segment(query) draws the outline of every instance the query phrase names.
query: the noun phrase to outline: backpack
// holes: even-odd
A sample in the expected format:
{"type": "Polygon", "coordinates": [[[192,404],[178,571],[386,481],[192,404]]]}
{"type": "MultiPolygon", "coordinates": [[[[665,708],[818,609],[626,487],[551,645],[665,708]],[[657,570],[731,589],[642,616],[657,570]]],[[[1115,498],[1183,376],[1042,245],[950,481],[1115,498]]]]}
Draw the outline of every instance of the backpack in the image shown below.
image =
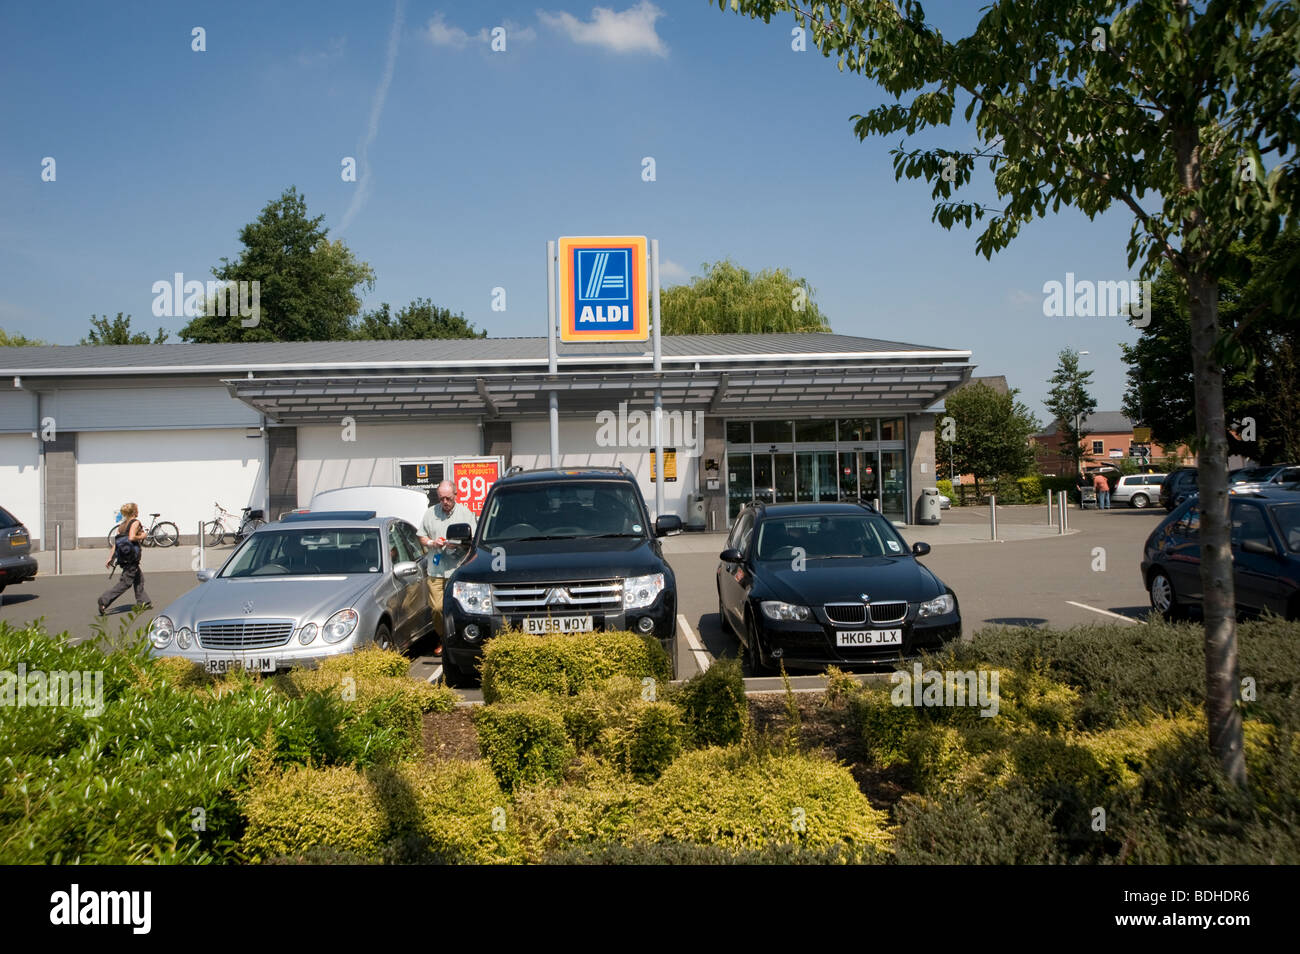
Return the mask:
{"type": "Polygon", "coordinates": [[[141,557],[141,548],[140,544],[130,539],[130,528],[137,521],[133,519],[127,523],[127,532],[118,534],[115,538],[114,547],[114,561],[120,566],[126,567],[138,565],[141,557]]]}

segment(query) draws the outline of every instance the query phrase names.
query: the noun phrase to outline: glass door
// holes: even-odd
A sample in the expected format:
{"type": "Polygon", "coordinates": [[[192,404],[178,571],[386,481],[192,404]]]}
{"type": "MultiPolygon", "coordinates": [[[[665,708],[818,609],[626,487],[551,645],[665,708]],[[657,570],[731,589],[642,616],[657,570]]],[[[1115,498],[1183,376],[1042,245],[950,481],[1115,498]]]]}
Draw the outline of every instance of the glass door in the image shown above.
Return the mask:
{"type": "Polygon", "coordinates": [[[897,519],[906,519],[906,476],[903,450],[885,450],[880,452],[881,460],[882,514],[897,519]]]}
{"type": "Polygon", "coordinates": [[[780,503],[795,502],[795,478],[794,455],[791,451],[786,453],[777,453],[773,455],[775,479],[775,502],[780,503]]]}
{"type": "Polygon", "coordinates": [[[729,524],[735,519],[743,506],[753,498],[752,465],[751,455],[747,452],[729,452],[727,456],[728,474],[727,472],[728,520],[729,524]]]}
{"type": "Polygon", "coordinates": [[[877,451],[862,451],[857,453],[857,460],[859,476],[860,498],[878,506],[880,494],[880,485],[879,478],[880,470],[877,451]]]}
{"type": "Polygon", "coordinates": [[[753,499],[770,502],[774,501],[773,454],[765,452],[761,452],[753,454],[753,499]]]}

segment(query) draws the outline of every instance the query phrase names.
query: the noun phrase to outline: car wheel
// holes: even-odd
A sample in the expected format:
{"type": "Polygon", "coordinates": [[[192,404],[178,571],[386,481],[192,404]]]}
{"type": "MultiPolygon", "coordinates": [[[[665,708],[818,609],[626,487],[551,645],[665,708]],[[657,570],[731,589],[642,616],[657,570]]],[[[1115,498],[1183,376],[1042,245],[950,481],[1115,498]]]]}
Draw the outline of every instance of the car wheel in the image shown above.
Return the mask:
{"type": "Polygon", "coordinates": [[[757,628],[753,621],[752,617],[746,617],[746,632],[748,644],[745,648],[745,654],[751,673],[754,677],[769,676],[773,674],[773,668],[770,660],[764,653],[758,635],[757,628]]]}
{"type": "Polygon", "coordinates": [[[1162,570],[1156,570],[1151,576],[1148,586],[1150,601],[1153,610],[1167,620],[1179,619],[1183,614],[1177,600],[1173,585],[1166,573],[1162,570]]]}
{"type": "Polygon", "coordinates": [[[442,664],[442,676],[444,684],[448,687],[457,689],[474,687],[475,681],[468,673],[453,662],[444,647],[444,652],[442,664]]]}
{"type": "Polygon", "coordinates": [[[1150,500],[1147,495],[1139,493],[1134,495],[1130,501],[1131,506],[1138,509],[1144,509],[1150,504],[1150,500]]]}
{"type": "Polygon", "coordinates": [[[374,637],[374,645],[378,648],[388,650],[396,651],[396,647],[393,641],[391,629],[387,623],[381,622],[377,628],[374,637]]]}

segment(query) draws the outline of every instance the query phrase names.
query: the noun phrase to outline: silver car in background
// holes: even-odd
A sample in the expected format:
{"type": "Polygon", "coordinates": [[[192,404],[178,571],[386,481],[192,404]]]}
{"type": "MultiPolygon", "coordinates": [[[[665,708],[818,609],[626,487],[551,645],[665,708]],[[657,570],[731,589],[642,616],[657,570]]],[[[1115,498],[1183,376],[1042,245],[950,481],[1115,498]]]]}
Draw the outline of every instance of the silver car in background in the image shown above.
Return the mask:
{"type": "Polygon", "coordinates": [[[1154,502],[1158,504],[1160,497],[1160,487],[1166,477],[1164,473],[1149,474],[1123,475],[1116,480],[1112,479],[1111,500],[1112,505],[1125,504],[1138,509],[1146,508],[1154,502]]]}
{"type": "Polygon", "coordinates": [[[217,674],[239,668],[267,673],[297,665],[314,665],[318,660],[373,645],[402,651],[433,629],[433,617],[427,582],[427,560],[414,527],[405,521],[368,512],[300,513],[258,528],[230,556],[220,570],[200,570],[200,584],[166,607],[151,625],[149,634],[155,655],[184,657],[217,674]]]}

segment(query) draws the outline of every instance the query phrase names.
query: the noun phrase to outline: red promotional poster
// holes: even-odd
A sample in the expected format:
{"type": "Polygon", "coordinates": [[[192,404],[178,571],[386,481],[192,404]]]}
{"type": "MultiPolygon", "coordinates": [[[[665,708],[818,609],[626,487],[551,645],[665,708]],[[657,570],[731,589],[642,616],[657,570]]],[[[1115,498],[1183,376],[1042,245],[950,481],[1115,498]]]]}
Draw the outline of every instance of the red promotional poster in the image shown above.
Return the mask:
{"type": "Polygon", "coordinates": [[[496,458],[455,460],[453,467],[454,480],[457,502],[465,504],[473,513],[476,519],[480,517],[483,505],[489,489],[500,475],[500,461],[496,458]]]}

